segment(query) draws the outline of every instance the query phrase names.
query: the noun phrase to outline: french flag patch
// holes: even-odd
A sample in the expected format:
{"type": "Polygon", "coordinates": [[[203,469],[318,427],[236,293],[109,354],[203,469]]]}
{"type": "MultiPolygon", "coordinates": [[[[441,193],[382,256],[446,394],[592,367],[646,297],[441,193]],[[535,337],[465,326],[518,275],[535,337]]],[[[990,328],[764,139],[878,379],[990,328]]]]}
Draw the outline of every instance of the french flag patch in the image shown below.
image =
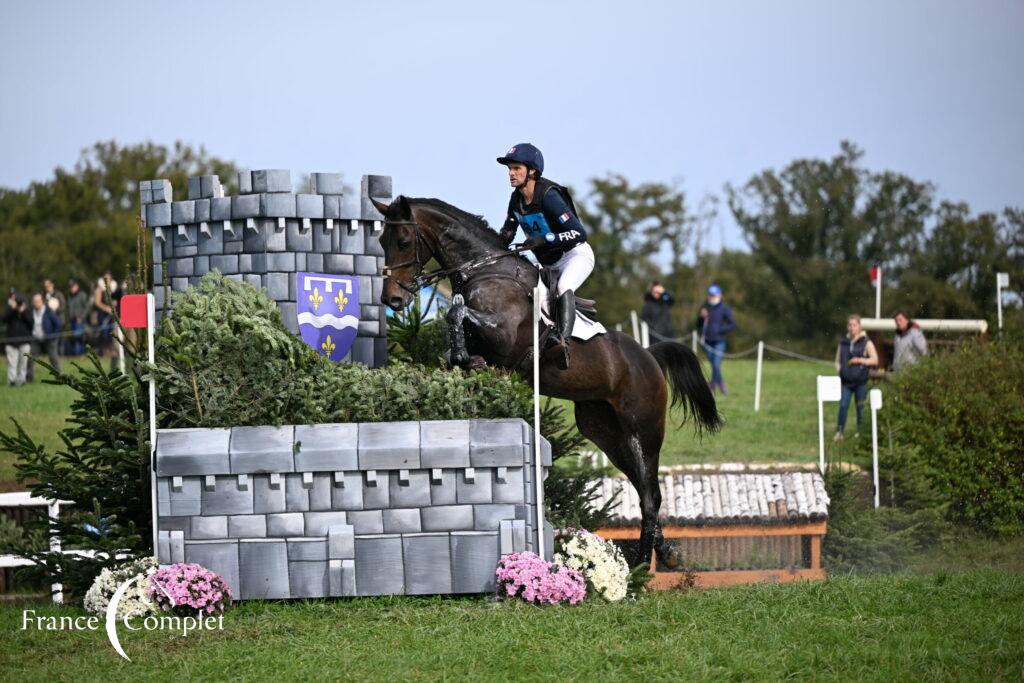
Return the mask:
{"type": "Polygon", "coordinates": [[[564,224],[570,220],[570,215],[567,211],[559,216],[559,221],[564,224]]]}

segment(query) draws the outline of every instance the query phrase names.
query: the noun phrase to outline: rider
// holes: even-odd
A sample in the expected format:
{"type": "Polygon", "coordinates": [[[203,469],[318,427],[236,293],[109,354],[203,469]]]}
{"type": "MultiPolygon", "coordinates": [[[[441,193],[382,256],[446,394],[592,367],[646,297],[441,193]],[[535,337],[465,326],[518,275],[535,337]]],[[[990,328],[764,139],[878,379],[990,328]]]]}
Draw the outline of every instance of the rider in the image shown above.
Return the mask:
{"type": "Polygon", "coordinates": [[[497,158],[498,163],[506,166],[513,191],[510,199],[507,218],[499,233],[507,246],[514,238],[517,228],[522,227],[527,236],[524,246],[532,249],[538,261],[557,276],[557,282],[549,282],[558,297],[557,312],[557,332],[564,344],[570,337],[575,319],[575,292],[592,272],[595,262],[593,250],[586,242],[587,236],[568,191],[560,185],[542,176],[544,165],[542,152],[531,143],[520,143],[508,150],[505,155],[497,158]]]}

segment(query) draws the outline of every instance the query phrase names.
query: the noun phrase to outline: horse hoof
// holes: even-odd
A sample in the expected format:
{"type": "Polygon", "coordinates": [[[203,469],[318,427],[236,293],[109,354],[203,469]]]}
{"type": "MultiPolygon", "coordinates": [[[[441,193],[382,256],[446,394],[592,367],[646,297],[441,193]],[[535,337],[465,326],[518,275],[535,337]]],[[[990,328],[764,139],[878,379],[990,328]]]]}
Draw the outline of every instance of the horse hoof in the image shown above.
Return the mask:
{"type": "Polygon", "coordinates": [[[473,355],[469,357],[468,364],[469,368],[474,369],[486,368],[488,364],[485,359],[481,356],[477,355],[473,355]]]}

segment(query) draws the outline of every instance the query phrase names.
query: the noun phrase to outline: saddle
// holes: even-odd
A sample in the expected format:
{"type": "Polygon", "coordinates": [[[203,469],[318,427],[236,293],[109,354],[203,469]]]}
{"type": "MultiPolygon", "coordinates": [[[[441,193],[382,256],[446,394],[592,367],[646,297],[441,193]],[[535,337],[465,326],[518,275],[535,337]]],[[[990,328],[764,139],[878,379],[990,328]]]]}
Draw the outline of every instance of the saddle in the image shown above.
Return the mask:
{"type": "MultiPolygon", "coordinates": [[[[576,311],[596,320],[597,312],[595,300],[581,297],[577,294],[574,298],[576,311]]],[[[548,292],[548,301],[550,308],[549,310],[554,310],[554,304],[557,298],[552,281],[552,276],[558,273],[546,268],[541,271],[541,277],[548,292]]]]}

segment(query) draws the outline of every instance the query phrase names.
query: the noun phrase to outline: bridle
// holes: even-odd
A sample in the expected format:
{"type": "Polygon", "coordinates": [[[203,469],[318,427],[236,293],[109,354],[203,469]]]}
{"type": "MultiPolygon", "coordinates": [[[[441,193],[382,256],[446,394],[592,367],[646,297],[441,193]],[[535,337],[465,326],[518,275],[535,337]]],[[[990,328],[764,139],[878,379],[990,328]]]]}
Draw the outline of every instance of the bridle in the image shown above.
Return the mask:
{"type": "Polygon", "coordinates": [[[409,294],[416,295],[422,287],[430,286],[459,272],[466,280],[470,279],[466,273],[496,262],[506,257],[532,250],[521,246],[498,254],[492,254],[466,262],[454,267],[425,271],[425,263],[435,256],[441,245],[432,246],[425,230],[414,220],[398,220],[384,219],[384,225],[412,225],[415,233],[414,258],[397,264],[387,265],[381,270],[384,277],[393,281],[409,294]],[[411,281],[407,284],[394,277],[393,271],[415,265],[416,271],[411,281]],[[425,245],[428,255],[428,259],[421,259],[420,243],[425,245]]]}

